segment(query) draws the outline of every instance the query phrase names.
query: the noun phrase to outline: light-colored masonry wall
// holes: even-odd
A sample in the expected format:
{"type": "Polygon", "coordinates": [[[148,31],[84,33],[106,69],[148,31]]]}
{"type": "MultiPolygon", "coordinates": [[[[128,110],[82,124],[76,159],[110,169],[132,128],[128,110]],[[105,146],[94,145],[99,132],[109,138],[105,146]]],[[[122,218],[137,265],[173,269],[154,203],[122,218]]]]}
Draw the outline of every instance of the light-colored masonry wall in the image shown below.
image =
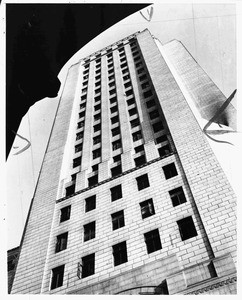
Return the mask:
{"type": "Polygon", "coordinates": [[[20,293],[40,293],[47,252],[54,209],[58,186],[64,148],[66,141],[73,101],[74,93],[79,72],[79,65],[75,65],[70,68],[63,92],[52,132],[46,153],[44,159],[33,202],[24,236],[12,290],[11,294],[20,293]]]}
{"type": "MultiPolygon", "coordinates": [[[[215,257],[231,252],[235,262],[236,260],[236,201],[235,196],[226,177],[218,163],[215,156],[207,142],[186,101],[160,53],[157,47],[154,47],[154,41],[148,31],[143,31],[137,38],[141,47],[143,56],[159,100],[176,148],[199,212],[201,218],[210,242],[215,257]]],[[[206,86],[204,88],[214,92],[213,86],[206,86]]],[[[193,67],[193,63],[191,63],[191,68],[193,67]]]]}

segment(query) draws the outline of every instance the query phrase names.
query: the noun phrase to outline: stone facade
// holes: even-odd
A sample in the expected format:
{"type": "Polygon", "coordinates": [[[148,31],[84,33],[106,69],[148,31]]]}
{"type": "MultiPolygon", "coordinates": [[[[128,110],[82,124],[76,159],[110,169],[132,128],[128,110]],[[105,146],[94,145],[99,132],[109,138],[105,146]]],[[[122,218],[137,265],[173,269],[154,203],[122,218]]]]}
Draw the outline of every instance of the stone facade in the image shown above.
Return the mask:
{"type": "Polygon", "coordinates": [[[33,201],[21,247],[21,252],[12,293],[79,294],[236,294],[236,225],[235,196],[204,135],[172,74],[149,32],[145,30],[100,51],[81,61],[69,70],[33,201]],[[114,263],[114,246],[126,242],[126,259],[121,258],[118,264],[114,263]],[[113,214],[122,212],[124,219],[114,231],[113,214]],[[84,277],[85,257],[94,254],[94,261],[84,277]],[[113,200],[112,189],[120,185],[122,192],[117,199],[113,200]],[[95,195],[95,204],[87,210],[87,199],[95,195]],[[70,214],[65,221],[61,220],[63,211],[70,206],[70,214]],[[151,232],[156,232],[160,238],[152,236],[151,245],[146,236],[151,232]],[[86,231],[86,226],[95,221],[92,233],[86,231]],[[140,181],[141,175],[148,175],[148,184],[140,181]],[[150,204],[144,209],[148,216],[144,215],[143,202],[150,204]],[[64,241],[59,239],[64,233],[68,236],[64,241]],[[57,267],[63,268],[56,277],[57,267]],[[179,190],[180,196],[171,197],[179,190]]]}

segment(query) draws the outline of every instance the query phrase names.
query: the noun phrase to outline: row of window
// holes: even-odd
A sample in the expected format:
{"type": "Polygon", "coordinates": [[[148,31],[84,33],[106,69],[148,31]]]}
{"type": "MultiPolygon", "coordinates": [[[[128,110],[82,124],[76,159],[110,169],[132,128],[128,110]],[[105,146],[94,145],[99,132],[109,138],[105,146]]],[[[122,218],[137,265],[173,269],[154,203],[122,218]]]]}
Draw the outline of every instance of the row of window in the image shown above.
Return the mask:
{"type": "MultiPolygon", "coordinates": [[[[189,239],[198,235],[194,224],[192,216],[187,217],[177,221],[178,227],[182,241],[189,239]]],[[[162,246],[160,238],[159,230],[158,228],[151,231],[144,233],[144,240],[146,245],[147,253],[149,254],[162,249],[162,246]]],[[[86,256],[82,257],[82,261],[81,264],[78,264],[78,274],[81,278],[85,278],[94,274],[95,272],[95,252],[86,256]]],[[[114,267],[124,263],[128,262],[127,247],[126,241],[124,241],[119,243],[112,246],[113,259],[114,267]]],[[[51,289],[54,289],[63,285],[64,271],[64,265],[63,265],[53,269],[52,270],[51,289]]],[[[62,244],[66,245],[67,241],[60,241],[58,245],[62,244]]]]}

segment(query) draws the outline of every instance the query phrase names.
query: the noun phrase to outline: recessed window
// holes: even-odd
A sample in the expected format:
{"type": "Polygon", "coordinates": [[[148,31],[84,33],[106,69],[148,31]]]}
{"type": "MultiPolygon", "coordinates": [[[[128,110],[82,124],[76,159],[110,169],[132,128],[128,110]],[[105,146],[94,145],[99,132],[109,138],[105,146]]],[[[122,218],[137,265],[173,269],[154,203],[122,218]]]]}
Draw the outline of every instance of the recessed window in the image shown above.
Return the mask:
{"type": "Polygon", "coordinates": [[[132,86],[130,81],[129,81],[123,85],[125,86],[123,87],[127,88],[132,86]]]}
{"type": "Polygon", "coordinates": [[[117,97],[115,96],[111,98],[110,99],[110,104],[112,104],[116,102],[117,102],[117,97]]]}
{"type": "Polygon", "coordinates": [[[118,185],[110,189],[111,193],[111,201],[114,201],[119,199],[122,198],[122,190],[121,185],[118,185]]]}
{"type": "Polygon", "coordinates": [[[109,64],[113,62],[113,58],[111,56],[108,60],[107,58],[107,63],[109,64]]]}
{"type": "Polygon", "coordinates": [[[153,110],[153,111],[149,113],[150,119],[152,120],[158,117],[159,117],[159,113],[158,110],[153,110]]]}
{"type": "Polygon", "coordinates": [[[86,93],[87,91],[87,87],[82,89],[82,93],[86,93]]]}
{"type": "Polygon", "coordinates": [[[113,151],[114,151],[122,147],[122,145],[121,140],[118,140],[112,143],[112,147],[113,151]]]}
{"type": "Polygon", "coordinates": [[[83,87],[88,85],[88,81],[84,81],[83,83],[83,87]]]}
{"type": "Polygon", "coordinates": [[[66,188],[66,197],[70,196],[75,193],[75,184],[72,185],[67,187],[66,188]]]}
{"type": "Polygon", "coordinates": [[[137,109],[135,108],[133,108],[128,111],[130,116],[132,116],[136,114],[137,114],[137,109]]]}
{"type": "Polygon", "coordinates": [[[95,209],[96,207],[96,195],[92,195],[94,196],[91,196],[85,199],[85,212],[88,212],[95,209]]]}
{"type": "Polygon", "coordinates": [[[56,237],[56,240],[55,253],[57,253],[61,251],[66,249],[67,247],[68,232],[64,232],[66,233],[61,234],[56,237]]]}
{"type": "Polygon", "coordinates": [[[130,79],[130,75],[128,73],[127,75],[123,76],[123,80],[125,81],[130,79]]]}
{"type": "Polygon", "coordinates": [[[101,95],[94,97],[95,102],[101,101],[101,95]]]}
{"type": "Polygon", "coordinates": [[[144,234],[145,240],[146,245],[148,254],[156,251],[162,249],[161,244],[160,237],[158,229],[154,229],[156,230],[153,230],[144,234]]]}
{"type": "Polygon", "coordinates": [[[176,168],[174,163],[172,163],[167,165],[163,167],[162,166],[164,174],[166,179],[172,178],[173,177],[177,175],[178,175],[176,168]]]}
{"type": "Polygon", "coordinates": [[[152,91],[150,90],[147,91],[143,93],[143,94],[145,98],[147,98],[153,95],[152,91]]]}
{"type": "Polygon", "coordinates": [[[149,82],[145,82],[141,84],[141,88],[144,89],[148,88],[149,86],[149,82]]]}
{"type": "Polygon", "coordinates": [[[111,53],[107,53],[107,58],[113,57],[112,56],[112,51],[111,53]]]}
{"type": "Polygon", "coordinates": [[[124,50],[123,44],[122,43],[117,46],[119,47],[118,50],[119,52],[123,52],[124,50]]]}
{"type": "Polygon", "coordinates": [[[82,122],[78,122],[77,125],[77,129],[83,128],[84,126],[84,121],[80,121],[82,122]]]}
{"type": "Polygon", "coordinates": [[[124,68],[126,69],[122,69],[122,74],[124,75],[128,73],[128,71],[129,73],[128,68],[124,68]]]}
{"type": "Polygon", "coordinates": [[[116,93],[116,89],[114,88],[115,89],[109,90],[109,94],[112,95],[114,95],[116,93]]]}
{"type": "Polygon", "coordinates": [[[139,74],[143,73],[144,72],[144,68],[140,68],[137,72],[139,74]]]}
{"type": "Polygon", "coordinates": [[[114,81],[112,82],[109,83],[109,88],[115,87],[115,82],[114,81]]]}
{"type": "Polygon", "coordinates": [[[99,114],[94,115],[94,121],[97,121],[101,119],[101,113],[97,113],[99,114]]]}
{"type": "Polygon", "coordinates": [[[158,149],[159,155],[161,157],[163,157],[171,153],[170,148],[170,146],[168,145],[166,145],[158,149]]]}
{"type": "MultiPolygon", "coordinates": [[[[101,82],[99,81],[100,82],[95,82],[95,88],[101,88],[101,82]]],[[[99,76],[100,76],[100,75],[99,74],[99,76]]]]}
{"type": "Polygon", "coordinates": [[[87,95],[86,94],[81,96],[81,101],[83,101],[87,99],[87,95]]]}
{"type": "Polygon", "coordinates": [[[88,178],[88,186],[90,187],[96,185],[98,182],[98,175],[94,175],[94,176],[88,178]]]}
{"type": "Polygon", "coordinates": [[[80,109],[82,109],[86,107],[86,102],[82,104],[80,104],[80,109]]]}
{"type": "Polygon", "coordinates": [[[96,69],[102,68],[101,67],[101,63],[97,64],[96,65],[96,69]]]}
{"type": "Polygon", "coordinates": [[[134,159],[135,163],[135,166],[138,167],[146,163],[147,162],[146,159],[145,155],[142,155],[134,159]]]}
{"type": "Polygon", "coordinates": [[[127,254],[126,241],[122,242],[113,246],[112,248],[113,248],[114,265],[115,266],[119,265],[128,261],[127,258],[127,254]]]}
{"type": "Polygon", "coordinates": [[[112,136],[116,136],[116,135],[120,134],[120,127],[115,127],[117,128],[112,129],[112,136]]]}
{"type": "Polygon", "coordinates": [[[96,164],[92,166],[92,172],[98,171],[98,164],[96,164]]]}
{"type": "Polygon", "coordinates": [[[109,82],[110,81],[115,79],[114,75],[112,75],[108,77],[109,82]]]}
{"type": "Polygon", "coordinates": [[[108,74],[110,75],[114,73],[114,69],[113,68],[108,70],[108,74]]]}
{"type": "Polygon", "coordinates": [[[139,54],[139,52],[137,51],[132,51],[132,55],[135,56],[139,54]]]}
{"type": "Polygon", "coordinates": [[[117,116],[113,117],[111,119],[111,124],[115,124],[115,123],[119,122],[119,117],[117,116]]]}
{"type": "MultiPolygon", "coordinates": [[[[89,69],[87,69],[83,71],[84,76],[85,75],[89,73],[89,69]]],[[[88,65],[88,67],[89,67],[89,66],[88,65]]]]}
{"type": "Polygon", "coordinates": [[[101,109],[101,104],[96,105],[94,107],[95,112],[96,111],[101,109]]]}
{"type": "Polygon", "coordinates": [[[138,146],[134,148],[136,154],[137,153],[144,151],[144,145],[139,145],[141,146],[138,146]]]}
{"type": "Polygon", "coordinates": [[[100,143],[101,141],[101,135],[97,136],[93,138],[93,143],[94,145],[100,143]]]}
{"type": "Polygon", "coordinates": [[[121,174],[122,172],[122,167],[123,166],[119,165],[118,166],[111,168],[111,176],[114,177],[121,174]]]}
{"type": "Polygon", "coordinates": [[[87,69],[89,68],[90,64],[88,63],[84,65],[84,68],[87,69]]]}
{"type": "Polygon", "coordinates": [[[83,80],[89,79],[88,78],[88,74],[84,76],[83,75],[83,80]]]}
{"type": "Polygon", "coordinates": [[[155,133],[164,129],[162,122],[158,122],[152,125],[153,127],[154,133],[155,133]]]}
{"type": "Polygon", "coordinates": [[[99,59],[96,59],[96,64],[101,63],[101,58],[97,58],[99,59]]]}
{"type": "Polygon", "coordinates": [[[93,159],[95,159],[99,157],[101,157],[101,148],[99,148],[97,149],[92,151],[93,155],[93,159]]]}
{"type": "Polygon", "coordinates": [[[107,65],[107,67],[110,68],[108,69],[113,68],[113,63],[112,62],[107,65]]]}
{"type": "Polygon", "coordinates": [[[135,57],[134,58],[134,62],[136,62],[140,60],[142,58],[139,56],[135,57]]]}
{"type": "Polygon", "coordinates": [[[183,191],[182,187],[179,187],[174,189],[170,191],[169,192],[170,196],[172,201],[173,207],[177,206],[186,202],[186,198],[183,191]]]}
{"type": "Polygon", "coordinates": [[[75,173],[71,175],[71,181],[76,181],[77,173],[75,173]]]}
{"type": "Polygon", "coordinates": [[[155,214],[154,206],[153,204],[153,200],[151,199],[149,199],[140,203],[141,215],[143,219],[151,216],[155,214]]]}
{"type": "Polygon", "coordinates": [[[125,56],[125,52],[120,52],[119,54],[120,58],[125,56]]]}
{"type": "Polygon", "coordinates": [[[150,108],[156,105],[156,103],[154,99],[152,99],[146,102],[147,109],[148,108],[150,108]]]}
{"type": "Polygon", "coordinates": [[[124,218],[124,214],[123,210],[116,212],[111,215],[112,218],[112,222],[113,230],[115,230],[125,226],[124,218]]]}
{"type": "Polygon", "coordinates": [[[138,189],[139,190],[145,189],[146,188],[150,186],[148,176],[149,175],[146,174],[142,175],[136,178],[138,189]]]}
{"type": "Polygon", "coordinates": [[[141,131],[138,131],[132,134],[133,140],[134,142],[139,140],[142,139],[142,135],[141,131]]]}
{"type": "Polygon", "coordinates": [[[165,135],[163,135],[159,137],[156,139],[156,142],[157,144],[167,141],[167,136],[165,135]]]}
{"type": "Polygon", "coordinates": [[[130,120],[131,128],[134,128],[140,125],[139,119],[137,119],[139,118],[135,119],[131,121],[130,120]]]}
{"type": "Polygon", "coordinates": [[[126,62],[126,57],[122,57],[120,60],[121,63],[126,62]]]}
{"type": "Polygon", "coordinates": [[[101,79],[101,75],[100,74],[96,76],[95,79],[97,80],[101,79]]]}
{"type": "Polygon", "coordinates": [[[89,223],[83,226],[84,228],[84,242],[92,239],[95,238],[95,221],[90,223],[89,223]]]}
{"type": "Polygon", "coordinates": [[[111,113],[116,113],[114,112],[118,111],[118,106],[117,105],[110,108],[111,113]]]}
{"type": "Polygon", "coordinates": [[[94,130],[94,132],[96,132],[100,130],[101,130],[101,124],[97,124],[93,126],[94,130]]]}
{"type": "Polygon", "coordinates": [[[187,217],[178,221],[177,222],[178,226],[182,241],[189,239],[193,237],[197,236],[197,232],[192,218],[190,215],[189,217],[187,217]]]}
{"type": "Polygon", "coordinates": [[[79,144],[75,146],[75,153],[79,153],[78,152],[82,151],[82,144],[79,144]]]}
{"type": "Polygon", "coordinates": [[[69,206],[63,207],[60,211],[60,222],[62,222],[66,221],[70,219],[71,205],[67,205],[69,206]]]}
{"type": "Polygon", "coordinates": [[[99,88],[95,90],[95,94],[97,94],[101,92],[101,88],[99,88]]]}
{"type": "Polygon", "coordinates": [[[132,99],[127,100],[127,103],[129,106],[135,103],[135,98],[130,98],[132,99]]]}
{"type": "Polygon", "coordinates": [[[102,73],[101,72],[101,68],[97,69],[96,69],[95,73],[98,74],[102,73]]]}
{"type": "Polygon", "coordinates": [[[93,275],[95,272],[95,253],[88,255],[84,257],[82,257],[82,278],[84,278],[93,275]]]}
{"type": "Polygon", "coordinates": [[[131,95],[133,95],[133,90],[131,89],[125,92],[126,97],[127,97],[131,95]]]}
{"type": "Polygon", "coordinates": [[[55,289],[56,288],[61,287],[63,285],[64,269],[65,265],[62,265],[57,267],[53,269],[52,270],[51,286],[51,290],[55,289]]]}
{"type": "Polygon", "coordinates": [[[81,157],[80,157],[73,159],[73,168],[74,168],[81,165],[81,157]]]}
{"type": "Polygon", "coordinates": [[[142,62],[139,62],[135,64],[136,68],[138,68],[142,66],[142,62]]]}
{"type": "Polygon", "coordinates": [[[139,79],[141,82],[145,80],[146,78],[147,80],[147,76],[148,75],[144,74],[143,75],[139,77],[139,79]]]}
{"type": "Polygon", "coordinates": [[[120,154],[113,157],[113,162],[117,162],[121,161],[121,155],[120,154]]]}

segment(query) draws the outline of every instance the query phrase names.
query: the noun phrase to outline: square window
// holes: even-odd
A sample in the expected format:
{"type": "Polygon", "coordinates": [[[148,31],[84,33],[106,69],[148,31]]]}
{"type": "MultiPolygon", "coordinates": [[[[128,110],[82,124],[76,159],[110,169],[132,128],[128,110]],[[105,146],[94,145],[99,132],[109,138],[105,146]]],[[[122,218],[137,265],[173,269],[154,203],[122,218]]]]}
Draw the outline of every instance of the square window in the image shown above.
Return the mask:
{"type": "Polygon", "coordinates": [[[95,102],[101,101],[101,95],[94,97],[95,102]]]}
{"type": "Polygon", "coordinates": [[[116,93],[116,89],[114,88],[115,89],[109,90],[109,94],[112,95],[114,95],[116,93]]]}
{"type": "Polygon", "coordinates": [[[61,251],[66,249],[67,247],[68,232],[64,232],[66,233],[61,234],[56,237],[56,240],[55,253],[57,253],[61,251]]]}
{"type": "Polygon", "coordinates": [[[112,143],[112,147],[113,151],[114,151],[122,147],[121,139],[118,140],[112,143]]]}
{"type": "Polygon", "coordinates": [[[95,238],[95,221],[92,222],[87,224],[83,226],[84,228],[84,242],[92,239],[95,238]]]}
{"type": "Polygon", "coordinates": [[[135,103],[135,98],[130,98],[132,99],[127,100],[127,103],[129,106],[135,103]]]}
{"type": "Polygon", "coordinates": [[[133,140],[134,142],[139,140],[142,139],[142,135],[141,131],[138,131],[132,134],[133,140]]]}
{"type": "Polygon", "coordinates": [[[153,111],[149,113],[150,119],[152,120],[158,117],[159,117],[159,113],[158,110],[153,110],[153,111]]]}
{"type": "Polygon", "coordinates": [[[138,68],[142,66],[142,62],[139,62],[135,64],[136,68],[138,68]]]}
{"type": "Polygon", "coordinates": [[[127,74],[129,72],[128,69],[129,68],[126,68],[121,70],[123,75],[127,74]]]}
{"type": "Polygon", "coordinates": [[[143,219],[151,216],[155,214],[154,206],[153,204],[153,200],[151,199],[149,199],[140,203],[141,213],[143,219]]]}
{"type": "Polygon", "coordinates": [[[112,135],[113,137],[119,134],[120,134],[120,127],[115,127],[117,128],[112,129],[112,135]]]}
{"type": "Polygon", "coordinates": [[[83,71],[83,74],[86,75],[89,73],[89,69],[87,69],[83,71]]]}
{"type": "Polygon", "coordinates": [[[114,177],[121,174],[122,172],[122,166],[120,165],[117,166],[112,168],[111,171],[111,176],[114,177]]]}
{"type": "Polygon", "coordinates": [[[83,75],[83,80],[89,79],[88,78],[88,74],[84,76],[83,75]]]}
{"type": "Polygon", "coordinates": [[[146,245],[148,254],[149,254],[158,250],[162,249],[159,233],[158,229],[154,229],[156,230],[153,230],[144,234],[145,240],[146,245]]]}
{"type": "Polygon", "coordinates": [[[152,125],[153,127],[154,133],[155,133],[162,130],[163,129],[164,129],[162,122],[158,122],[152,125]]]}
{"type": "Polygon", "coordinates": [[[121,185],[118,185],[110,189],[111,193],[111,201],[114,201],[119,199],[122,198],[122,190],[121,185]]]}
{"type": "Polygon", "coordinates": [[[112,51],[111,53],[107,53],[107,58],[111,58],[112,56],[112,51]]]}
{"type": "Polygon", "coordinates": [[[133,95],[133,90],[131,89],[125,92],[126,97],[127,97],[131,95],[133,95]]]}
{"type": "Polygon", "coordinates": [[[134,148],[136,154],[137,153],[144,151],[144,145],[139,145],[141,146],[138,146],[134,148]]]}
{"type": "Polygon", "coordinates": [[[177,175],[178,175],[176,168],[174,163],[172,163],[167,165],[163,167],[162,166],[164,174],[166,179],[172,178],[173,177],[177,175]]]}
{"type": "Polygon", "coordinates": [[[147,98],[153,95],[152,91],[150,90],[147,91],[143,93],[143,94],[145,98],[147,98]]]}
{"type": "Polygon", "coordinates": [[[109,88],[115,87],[115,82],[113,81],[108,84],[109,86],[109,88]]]}
{"type": "Polygon", "coordinates": [[[77,129],[83,128],[84,126],[84,121],[80,121],[82,122],[78,122],[77,127],[77,129]]]}
{"type": "Polygon", "coordinates": [[[113,68],[108,70],[108,74],[111,75],[112,74],[113,76],[114,70],[113,68]]]}
{"type": "Polygon", "coordinates": [[[82,93],[86,93],[87,91],[87,87],[82,89],[82,93]]]}
{"type": "Polygon", "coordinates": [[[129,81],[123,85],[125,86],[123,87],[127,88],[132,86],[130,81],[129,81]]]}
{"type": "Polygon", "coordinates": [[[88,212],[92,210],[96,209],[96,195],[92,195],[94,196],[91,196],[85,199],[85,212],[88,212]]]}
{"type": "Polygon", "coordinates": [[[114,75],[112,75],[108,77],[109,82],[110,81],[115,79],[114,75]]]}
{"type": "Polygon", "coordinates": [[[192,218],[190,215],[189,217],[187,217],[178,221],[177,222],[178,226],[182,241],[189,239],[193,237],[197,236],[197,232],[192,218]]]}
{"type": "Polygon", "coordinates": [[[143,75],[139,77],[139,79],[141,82],[146,79],[147,79],[147,75],[145,74],[143,74],[143,75]]]}
{"type": "Polygon", "coordinates": [[[144,69],[143,67],[141,68],[136,72],[139,74],[143,73],[144,69]]]}
{"type": "Polygon", "coordinates": [[[95,253],[88,255],[84,257],[82,257],[82,278],[84,278],[93,275],[95,272],[95,253]]]}
{"type": "Polygon", "coordinates": [[[120,61],[121,63],[126,62],[126,57],[122,57],[121,59],[120,57],[120,61]]]}
{"type": "Polygon", "coordinates": [[[113,162],[117,162],[121,161],[121,155],[120,154],[113,157],[113,162]]]}
{"type": "Polygon", "coordinates": [[[148,108],[150,108],[156,105],[156,103],[154,99],[152,99],[146,102],[147,109],[148,108]]]}
{"type": "Polygon", "coordinates": [[[66,197],[70,196],[75,193],[75,184],[67,187],[66,188],[66,197]]]}
{"type": "Polygon", "coordinates": [[[94,128],[94,132],[96,132],[100,130],[101,130],[101,124],[96,124],[98,125],[94,125],[93,128],[94,128]]]}
{"type": "Polygon", "coordinates": [[[75,173],[71,175],[71,181],[76,181],[77,173],[75,173]]]}
{"type": "Polygon", "coordinates": [[[112,248],[113,248],[114,265],[115,266],[119,265],[128,261],[127,258],[127,254],[126,241],[122,242],[113,246],[112,248]]]}
{"type": "Polygon", "coordinates": [[[80,109],[82,109],[86,107],[86,102],[82,104],[80,104],[80,109]]]}
{"type": "Polygon", "coordinates": [[[145,155],[142,155],[134,159],[135,163],[135,166],[138,167],[146,163],[147,162],[146,159],[145,155]]]}
{"type": "Polygon", "coordinates": [[[93,155],[93,159],[95,159],[99,157],[101,157],[101,148],[99,148],[97,149],[92,151],[93,155]]]}
{"type": "Polygon", "coordinates": [[[87,95],[86,94],[81,96],[81,101],[83,101],[87,99],[87,95]]]}
{"type": "Polygon", "coordinates": [[[97,94],[101,92],[101,88],[99,88],[95,90],[95,94],[97,94]]]}
{"type": "Polygon", "coordinates": [[[139,118],[135,119],[131,121],[130,120],[131,128],[134,128],[140,125],[139,119],[137,119],[139,118]]]}
{"type": "Polygon", "coordinates": [[[118,111],[118,106],[117,105],[110,108],[111,113],[116,113],[114,112],[118,111]]]}
{"type": "Polygon", "coordinates": [[[148,176],[149,175],[146,174],[142,175],[136,178],[138,189],[139,190],[145,189],[146,188],[150,186],[148,176]]]}
{"type": "Polygon", "coordinates": [[[148,88],[150,86],[149,83],[150,82],[145,82],[141,84],[141,88],[144,89],[148,88]]]}
{"type": "MultiPolygon", "coordinates": [[[[99,135],[93,138],[93,143],[94,145],[100,143],[101,141],[101,135],[99,135]]],[[[96,153],[95,154],[96,156],[96,153]]]]}
{"type": "Polygon", "coordinates": [[[94,107],[95,112],[96,111],[101,109],[101,104],[96,105],[94,107]]]}
{"type": "Polygon", "coordinates": [[[170,191],[169,192],[172,202],[173,206],[174,207],[186,202],[186,198],[183,191],[182,187],[177,187],[179,188],[176,188],[170,191]]]}
{"type": "Polygon", "coordinates": [[[101,72],[101,68],[97,69],[96,69],[95,73],[98,74],[102,73],[101,72]]]}
{"type": "Polygon", "coordinates": [[[140,60],[142,58],[139,56],[135,57],[134,58],[135,63],[136,62],[140,60]]]}
{"type": "Polygon", "coordinates": [[[66,221],[70,219],[71,205],[67,205],[69,206],[63,207],[60,211],[60,222],[62,222],[66,221]]]}
{"type": "Polygon", "coordinates": [[[77,153],[81,151],[82,151],[82,143],[75,146],[75,153],[77,153]]]}
{"type": "Polygon", "coordinates": [[[101,113],[97,113],[99,114],[94,115],[94,121],[97,121],[101,119],[101,113]]]}
{"type": "Polygon", "coordinates": [[[53,269],[52,270],[51,286],[51,290],[55,289],[56,288],[61,287],[63,285],[64,269],[65,265],[62,265],[53,269]]]}
{"type": "Polygon", "coordinates": [[[158,150],[160,157],[163,157],[170,154],[171,153],[170,148],[170,146],[168,145],[166,145],[162,147],[158,149],[158,150]]]}
{"type": "Polygon", "coordinates": [[[113,70],[113,63],[112,62],[107,65],[107,66],[110,70],[111,67],[113,70]]]}
{"type": "Polygon", "coordinates": [[[137,114],[137,109],[135,108],[133,108],[128,111],[130,116],[132,116],[136,114],[137,114]]]}
{"type": "Polygon", "coordinates": [[[81,165],[81,157],[80,157],[73,159],[73,168],[74,168],[81,165]]]}
{"type": "Polygon", "coordinates": [[[124,217],[124,211],[122,210],[117,212],[111,215],[112,219],[112,222],[113,230],[115,230],[125,226],[124,217]]]}
{"type": "Polygon", "coordinates": [[[92,166],[92,170],[93,172],[98,171],[98,164],[96,164],[92,166]]]}
{"type": "MultiPolygon", "coordinates": [[[[95,88],[101,88],[101,82],[95,82],[95,88]]],[[[100,76],[100,75],[99,74],[99,76],[100,76]]]]}
{"type": "Polygon", "coordinates": [[[96,185],[98,182],[98,175],[94,175],[94,176],[88,178],[88,186],[90,187],[96,185]]]}
{"type": "Polygon", "coordinates": [[[110,99],[110,104],[112,104],[116,102],[117,102],[117,97],[115,96],[111,98],[110,99]]]}
{"type": "Polygon", "coordinates": [[[130,79],[130,75],[128,73],[127,75],[123,76],[123,80],[125,81],[130,79]]]}
{"type": "Polygon", "coordinates": [[[96,76],[95,79],[96,80],[97,80],[101,79],[101,75],[100,74],[96,76]]]}
{"type": "Polygon", "coordinates": [[[159,137],[156,139],[156,142],[157,144],[167,141],[167,136],[165,135],[163,135],[159,137]]]}
{"type": "Polygon", "coordinates": [[[119,117],[117,116],[113,117],[111,119],[111,124],[115,124],[115,123],[119,122],[119,117]]]}
{"type": "Polygon", "coordinates": [[[132,54],[134,56],[138,55],[140,53],[137,51],[133,51],[132,54]]]}

